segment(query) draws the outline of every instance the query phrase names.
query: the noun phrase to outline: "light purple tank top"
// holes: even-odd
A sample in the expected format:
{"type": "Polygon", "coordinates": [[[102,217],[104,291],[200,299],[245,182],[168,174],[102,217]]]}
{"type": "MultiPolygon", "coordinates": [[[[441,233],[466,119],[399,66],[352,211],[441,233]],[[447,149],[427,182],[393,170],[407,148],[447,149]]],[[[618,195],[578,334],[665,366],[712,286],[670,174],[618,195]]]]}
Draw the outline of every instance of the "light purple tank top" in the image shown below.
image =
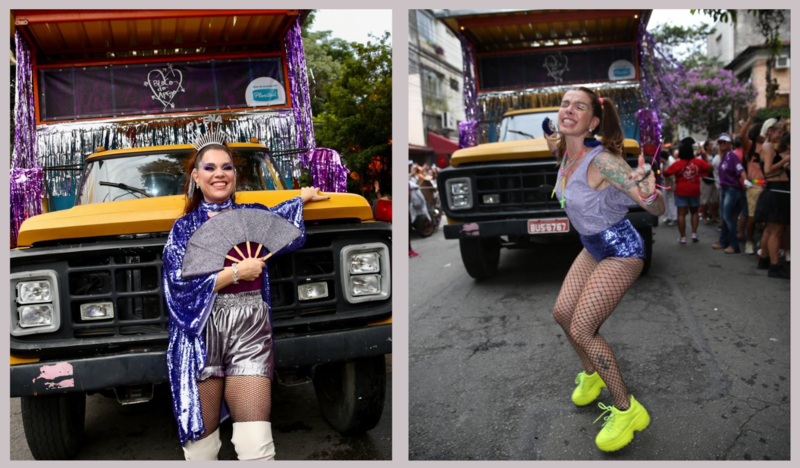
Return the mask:
{"type": "MultiPolygon", "coordinates": [[[[581,235],[591,235],[604,231],[624,218],[628,211],[628,207],[636,205],[634,201],[611,185],[602,190],[595,190],[590,187],[587,181],[588,166],[605,148],[601,145],[592,149],[579,163],[577,168],[567,181],[565,190],[566,194],[565,210],[572,225],[581,235]]],[[[561,200],[561,185],[560,180],[556,185],[556,198],[561,200]]]]}

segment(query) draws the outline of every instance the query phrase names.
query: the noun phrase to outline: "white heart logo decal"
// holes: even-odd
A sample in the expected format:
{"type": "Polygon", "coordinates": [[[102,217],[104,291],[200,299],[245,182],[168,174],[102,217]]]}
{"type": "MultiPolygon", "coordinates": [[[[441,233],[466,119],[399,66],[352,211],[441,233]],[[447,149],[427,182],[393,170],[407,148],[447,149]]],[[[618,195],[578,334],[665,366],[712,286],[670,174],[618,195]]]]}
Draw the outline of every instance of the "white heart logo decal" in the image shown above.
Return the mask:
{"type": "Polygon", "coordinates": [[[175,105],[172,102],[175,96],[179,92],[186,92],[182,85],[182,73],[178,70],[172,69],[172,64],[168,64],[168,68],[151,70],[148,74],[144,85],[149,87],[153,94],[152,99],[159,101],[164,105],[164,111],[168,106],[174,109],[175,105]],[[170,74],[170,78],[167,78],[166,72],[170,74]],[[156,73],[155,79],[151,76],[156,73]],[[177,81],[175,78],[177,73],[177,81]]]}

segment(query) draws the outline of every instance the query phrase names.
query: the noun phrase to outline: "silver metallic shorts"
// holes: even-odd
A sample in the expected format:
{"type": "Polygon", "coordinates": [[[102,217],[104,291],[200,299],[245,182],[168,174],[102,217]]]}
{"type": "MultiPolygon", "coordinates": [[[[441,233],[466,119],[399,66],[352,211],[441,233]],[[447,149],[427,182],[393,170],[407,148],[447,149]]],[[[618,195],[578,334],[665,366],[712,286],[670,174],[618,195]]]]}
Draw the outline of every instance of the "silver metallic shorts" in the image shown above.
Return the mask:
{"type": "Polygon", "coordinates": [[[242,293],[218,295],[212,314],[206,326],[206,344],[207,354],[206,365],[199,377],[201,381],[211,377],[220,377],[236,375],[257,375],[272,379],[273,365],[273,344],[268,305],[262,300],[261,291],[257,290],[242,293]]]}

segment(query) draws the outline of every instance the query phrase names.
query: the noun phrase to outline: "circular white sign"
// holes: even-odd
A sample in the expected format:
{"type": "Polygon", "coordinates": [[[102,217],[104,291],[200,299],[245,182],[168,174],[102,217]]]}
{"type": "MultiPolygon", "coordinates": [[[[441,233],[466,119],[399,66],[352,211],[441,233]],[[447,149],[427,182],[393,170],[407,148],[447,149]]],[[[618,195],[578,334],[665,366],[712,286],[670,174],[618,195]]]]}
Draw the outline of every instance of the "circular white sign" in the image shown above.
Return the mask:
{"type": "Polygon", "coordinates": [[[636,70],[634,64],[627,60],[621,59],[613,62],[609,68],[609,80],[613,81],[624,80],[632,80],[636,78],[636,70]]]}
{"type": "Polygon", "coordinates": [[[246,99],[247,105],[252,107],[281,105],[286,103],[286,97],[284,87],[275,79],[268,77],[259,77],[251,82],[246,89],[246,99]]]}

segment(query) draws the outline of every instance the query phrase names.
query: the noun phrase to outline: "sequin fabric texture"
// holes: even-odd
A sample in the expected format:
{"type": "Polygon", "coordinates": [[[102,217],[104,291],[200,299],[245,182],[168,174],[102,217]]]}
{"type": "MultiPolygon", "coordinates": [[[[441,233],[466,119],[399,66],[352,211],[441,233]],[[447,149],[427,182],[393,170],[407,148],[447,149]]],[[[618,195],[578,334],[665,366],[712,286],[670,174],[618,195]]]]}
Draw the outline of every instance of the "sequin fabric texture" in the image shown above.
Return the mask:
{"type": "MultiPolygon", "coordinates": [[[[616,224],[627,215],[629,206],[637,205],[634,201],[611,185],[602,190],[594,190],[588,185],[587,174],[589,163],[604,150],[604,146],[596,146],[580,162],[578,167],[567,181],[565,189],[566,199],[565,209],[571,223],[580,234],[589,235],[601,232],[616,224]]],[[[561,187],[559,182],[556,186],[556,198],[561,199],[561,187]]]]}
{"type": "MultiPolygon", "coordinates": [[[[182,446],[189,440],[197,440],[205,431],[201,414],[197,380],[206,362],[205,326],[214,306],[217,295],[214,290],[218,273],[183,279],[181,273],[182,263],[188,241],[194,232],[208,220],[208,211],[220,211],[230,204],[231,209],[257,209],[270,211],[286,219],[302,231],[303,235],[273,255],[278,255],[300,248],[305,242],[306,234],[303,219],[303,203],[301,197],[295,197],[270,209],[260,204],[237,204],[230,201],[223,204],[202,203],[196,210],[177,219],[167,240],[163,254],[163,279],[164,293],[170,315],[169,332],[170,338],[167,353],[167,366],[173,398],[173,410],[178,426],[179,436],[182,446]]],[[[262,277],[261,295],[264,302],[270,305],[270,291],[268,274],[266,268],[262,277]]]]}
{"type": "Polygon", "coordinates": [[[609,257],[625,258],[630,257],[645,259],[646,253],[642,239],[638,232],[633,226],[628,219],[624,218],[613,226],[605,230],[595,234],[586,236],[580,234],[580,238],[584,246],[597,262],[609,257]]]}

